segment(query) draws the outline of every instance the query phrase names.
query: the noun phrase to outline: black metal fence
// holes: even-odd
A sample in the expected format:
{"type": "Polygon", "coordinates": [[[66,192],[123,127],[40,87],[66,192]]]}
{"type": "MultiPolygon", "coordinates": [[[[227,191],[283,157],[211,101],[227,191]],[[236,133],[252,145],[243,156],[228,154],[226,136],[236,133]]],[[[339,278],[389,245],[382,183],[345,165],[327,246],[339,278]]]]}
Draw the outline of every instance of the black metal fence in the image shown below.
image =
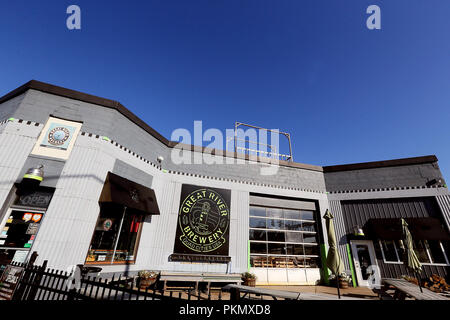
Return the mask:
{"type": "Polygon", "coordinates": [[[219,291],[212,295],[210,291],[206,294],[198,291],[190,290],[178,291],[157,289],[156,285],[142,289],[135,285],[134,278],[124,277],[121,275],[108,279],[97,277],[85,276],[81,276],[78,280],[74,278],[74,272],[70,273],[58,270],[51,269],[46,267],[46,262],[41,266],[37,266],[29,264],[13,263],[8,266],[0,280],[0,298],[19,301],[48,300],[84,300],[88,301],[103,300],[208,300],[223,300],[229,298],[225,296],[219,291]],[[12,275],[4,275],[10,271],[12,275]]]}

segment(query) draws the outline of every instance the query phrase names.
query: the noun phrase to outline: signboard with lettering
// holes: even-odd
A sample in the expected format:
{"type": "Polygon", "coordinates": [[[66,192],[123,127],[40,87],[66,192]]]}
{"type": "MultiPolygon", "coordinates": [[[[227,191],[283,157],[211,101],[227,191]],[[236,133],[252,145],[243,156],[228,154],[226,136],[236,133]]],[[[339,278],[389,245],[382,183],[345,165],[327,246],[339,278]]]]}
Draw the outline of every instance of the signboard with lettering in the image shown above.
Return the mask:
{"type": "Polygon", "coordinates": [[[14,204],[20,206],[30,207],[37,208],[46,208],[48,207],[53,195],[53,191],[27,191],[19,195],[16,200],[14,204]]]}
{"type": "Polygon", "coordinates": [[[227,256],[229,251],[229,237],[230,209],[231,191],[229,190],[189,185],[183,185],[182,188],[175,242],[174,249],[174,254],[215,255],[220,255],[227,256]]]}
{"type": "Polygon", "coordinates": [[[34,155],[45,156],[67,160],[74,145],[76,139],[81,129],[82,123],[78,122],[70,121],[54,117],[49,117],[31,153],[34,155]]]}
{"type": "Polygon", "coordinates": [[[16,266],[8,265],[4,271],[0,279],[0,300],[12,300],[15,291],[24,270],[24,268],[16,266]]]}

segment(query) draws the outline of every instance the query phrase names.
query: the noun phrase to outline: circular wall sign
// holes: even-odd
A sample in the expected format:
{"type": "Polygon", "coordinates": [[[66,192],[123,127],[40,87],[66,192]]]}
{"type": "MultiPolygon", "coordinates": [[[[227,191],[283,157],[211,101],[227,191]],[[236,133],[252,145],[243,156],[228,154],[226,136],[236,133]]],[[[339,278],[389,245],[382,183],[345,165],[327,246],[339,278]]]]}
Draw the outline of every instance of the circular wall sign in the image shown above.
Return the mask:
{"type": "Polygon", "coordinates": [[[56,127],[50,131],[48,135],[48,142],[53,145],[59,146],[64,144],[70,136],[70,133],[68,129],[64,127],[56,127]]]}
{"type": "Polygon", "coordinates": [[[103,223],[103,230],[105,231],[109,231],[111,228],[113,223],[111,219],[106,219],[103,223]]]}
{"type": "Polygon", "coordinates": [[[226,241],[224,236],[229,226],[229,209],[225,201],[219,193],[211,189],[198,189],[187,196],[184,200],[180,208],[179,221],[180,228],[182,232],[180,239],[184,246],[198,253],[215,251],[224,245],[226,241]]]}

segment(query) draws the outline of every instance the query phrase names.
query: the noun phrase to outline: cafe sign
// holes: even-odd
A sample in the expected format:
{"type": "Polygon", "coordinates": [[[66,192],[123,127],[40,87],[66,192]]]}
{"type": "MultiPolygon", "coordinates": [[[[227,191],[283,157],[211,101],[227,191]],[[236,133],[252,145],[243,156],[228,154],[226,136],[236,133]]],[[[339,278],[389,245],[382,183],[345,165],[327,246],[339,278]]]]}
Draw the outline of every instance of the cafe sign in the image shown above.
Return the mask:
{"type": "Polygon", "coordinates": [[[12,300],[17,286],[25,268],[16,266],[8,265],[4,271],[0,279],[0,300],[12,300]]]}
{"type": "Polygon", "coordinates": [[[174,253],[187,254],[228,255],[229,247],[230,202],[231,194],[230,190],[196,186],[192,185],[183,185],[182,188],[174,250],[174,253]]]}

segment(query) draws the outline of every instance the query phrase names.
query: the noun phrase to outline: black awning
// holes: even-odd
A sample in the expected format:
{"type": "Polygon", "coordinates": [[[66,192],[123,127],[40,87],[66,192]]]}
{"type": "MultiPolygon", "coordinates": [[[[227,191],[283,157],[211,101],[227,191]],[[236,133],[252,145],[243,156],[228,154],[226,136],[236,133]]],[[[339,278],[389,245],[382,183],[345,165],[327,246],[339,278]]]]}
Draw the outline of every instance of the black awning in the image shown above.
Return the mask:
{"type": "MultiPolygon", "coordinates": [[[[424,218],[405,218],[413,239],[422,240],[450,240],[450,235],[439,219],[430,217],[424,218]]],[[[381,218],[379,219],[369,219],[368,224],[369,235],[372,239],[391,240],[398,240],[402,239],[402,235],[401,218],[381,218]]]]}
{"type": "Polygon", "coordinates": [[[154,190],[132,181],[112,173],[108,172],[103,189],[100,196],[99,203],[116,203],[144,214],[159,215],[160,213],[154,190]]]}

